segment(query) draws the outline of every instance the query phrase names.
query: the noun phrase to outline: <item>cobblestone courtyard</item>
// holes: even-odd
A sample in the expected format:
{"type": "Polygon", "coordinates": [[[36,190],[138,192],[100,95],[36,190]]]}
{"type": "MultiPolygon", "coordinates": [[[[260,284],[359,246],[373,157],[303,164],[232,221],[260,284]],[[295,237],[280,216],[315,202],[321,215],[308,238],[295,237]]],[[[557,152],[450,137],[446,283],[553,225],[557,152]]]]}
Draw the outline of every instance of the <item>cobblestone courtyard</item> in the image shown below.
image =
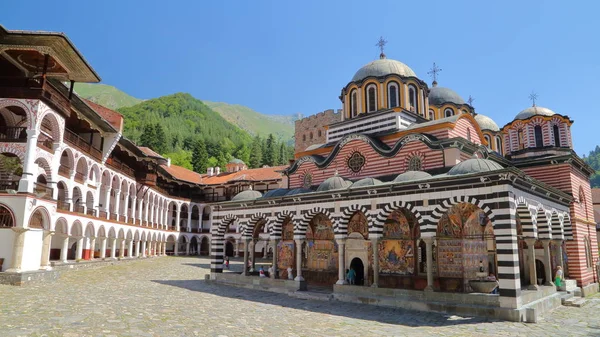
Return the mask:
{"type": "MultiPolygon", "coordinates": [[[[0,336],[264,336],[526,336],[600,336],[600,299],[591,299],[585,308],[562,307],[546,317],[542,322],[535,324],[490,321],[480,318],[463,318],[441,314],[412,312],[367,306],[363,307],[345,303],[301,300],[278,294],[208,284],[203,281],[210,268],[208,258],[166,257],[139,261],[92,270],[86,270],[64,273],[56,283],[17,287],[0,285],[0,336]]],[[[233,261],[232,268],[241,268],[240,264],[233,261]]]]}

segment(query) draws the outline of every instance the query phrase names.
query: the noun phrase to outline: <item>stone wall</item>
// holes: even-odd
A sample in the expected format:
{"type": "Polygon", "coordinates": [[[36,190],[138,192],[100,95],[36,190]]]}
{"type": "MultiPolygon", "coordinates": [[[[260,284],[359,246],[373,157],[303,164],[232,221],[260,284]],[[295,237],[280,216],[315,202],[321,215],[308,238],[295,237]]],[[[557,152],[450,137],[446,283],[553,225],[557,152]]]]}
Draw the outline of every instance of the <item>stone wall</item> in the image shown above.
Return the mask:
{"type": "Polygon", "coordinates": [[[305,150],[308,146],[316,144],[322,144],[326,142],[326,126],[338,122],[342,120],[342,110],[340,109],[336,112],[332,109],[330,109],[311,116],[295,121],[295,153],[297,153],[305,150]]]}

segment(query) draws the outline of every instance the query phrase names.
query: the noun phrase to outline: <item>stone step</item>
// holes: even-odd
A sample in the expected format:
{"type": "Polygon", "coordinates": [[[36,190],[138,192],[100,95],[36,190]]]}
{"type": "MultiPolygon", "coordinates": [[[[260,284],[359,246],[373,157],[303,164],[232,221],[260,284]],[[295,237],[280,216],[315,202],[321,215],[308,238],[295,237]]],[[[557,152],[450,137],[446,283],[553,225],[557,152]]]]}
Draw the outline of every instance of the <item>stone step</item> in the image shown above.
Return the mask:
{"type": "Polygon", "coordinates": [[[329,301],[333,300],[333,294],[329,293],[318,292],[306,291],[294,291],[296,292],[291,292],[287,294],[291,297],[292,297],[300,299],[310,300],[329,301]]]}
{"type": "Polygon", "coordinates": [[[566,300],[568,300],[574,297],[575,296],[571,293],[570,293],[565,292],[561,294],[561,304],[565,305],[566,300]]]}
{"type": "Polygon", "coordinates": [[[566,299],[563,303],[563,305],[573,307],[583,307],[587,302],[587,300],[583,298],[579,297],[571,297],[573,298],[566,299]]]}

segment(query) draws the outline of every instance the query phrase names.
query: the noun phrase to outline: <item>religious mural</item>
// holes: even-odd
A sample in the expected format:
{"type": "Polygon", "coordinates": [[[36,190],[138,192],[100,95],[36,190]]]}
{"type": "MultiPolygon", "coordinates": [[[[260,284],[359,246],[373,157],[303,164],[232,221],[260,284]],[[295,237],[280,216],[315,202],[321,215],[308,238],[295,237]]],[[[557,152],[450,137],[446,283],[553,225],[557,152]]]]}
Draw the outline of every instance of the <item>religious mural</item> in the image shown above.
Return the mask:
{"type": "Polygon", "coordinates": [[[362,212],[358,212],[353,215],[348,223],[348,234],[354,233],[358,233],[362,235],[364,239],[368,239],[368,223],[367,219],[363,213],[362,212]]]}
{"type": "Polygon", "coordinates": [[[462,203],[453,206],[439,221],[437,231],[437,269],[439,277],[471,279],[475,279],[481,267],[488,273],[488,248],[494,250],[493,245],[494,234],[492,224],[481,209],[474,205],[467,203],[462,203]]]}
{"type": "Polygon", "coordinates": [[[337,270],[338,262],[338,247],[334,240],[334,236],[332,224],[328,217],[323,214],[317,214],[311,221],[307,229],[306,236],[306,241],[302,249],[302,267],[311,270],[337,270]]]}
{"type": "Polygon", "coordinates": [[[286,218],[282,227],[282,240],[293,240],[294,238],[294,227],[293,223],[290,218],[286,218]]]}
{"type": "Polygon", "coordinates": [[[278,261],[278,269],[280,272],[280,277],[286,279],[287,279],[287,268],[290,267],[295,270],[294,259],[294,241],[280,241],[277,247],[278,257],[277,255],[278,261]]]}
{"type": "Polygon", "coordinates": [[[384,225],[383,232],[383,238],[378,245],[380,273],[388,274],[411,275],[415,274],[415,241],[411,232],[411,227],[407,218],[401,211],[394,211],[388,217],[384,225]]]}

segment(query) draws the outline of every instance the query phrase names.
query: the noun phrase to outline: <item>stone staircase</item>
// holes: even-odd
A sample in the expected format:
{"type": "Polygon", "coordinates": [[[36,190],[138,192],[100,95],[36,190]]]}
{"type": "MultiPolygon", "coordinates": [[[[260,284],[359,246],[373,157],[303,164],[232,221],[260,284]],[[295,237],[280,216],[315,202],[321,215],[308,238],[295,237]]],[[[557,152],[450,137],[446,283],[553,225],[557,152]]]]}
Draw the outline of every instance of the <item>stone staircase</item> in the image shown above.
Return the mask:
{"type": "Polygon", "coordinates": [[[565,280],[565,286],[563,287],[564,291],[561,291],[561,302],[563,306],[577,307],[579,308],[585,306],[587,302],[586,298],[581,297],[582,293],[581,292],[581,288],[577,287],[575,280],[565,280]]]}

